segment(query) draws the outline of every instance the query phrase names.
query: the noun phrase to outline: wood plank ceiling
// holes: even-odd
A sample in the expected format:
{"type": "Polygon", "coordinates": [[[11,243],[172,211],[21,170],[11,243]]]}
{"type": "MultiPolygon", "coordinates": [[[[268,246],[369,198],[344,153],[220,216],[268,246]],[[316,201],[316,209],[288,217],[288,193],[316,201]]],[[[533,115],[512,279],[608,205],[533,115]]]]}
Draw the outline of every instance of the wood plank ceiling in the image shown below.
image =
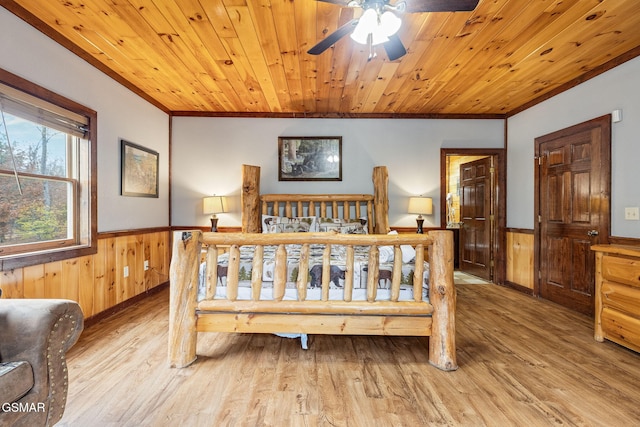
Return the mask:
{"type": "Polygon", "coordinates": [[[474,12],[404,13],[399,36],[409,52],[399,60],[389,61],[382,47],[375,47],[377,56],[368,62],[369,49],[345,37],[319,56],[309,55],[307,50],[360,12],[356,9],[310,0],[2,0],[3,6],[165,111],[177,114],[329,117],[382,116],[435,116],[500,117],[513,113],[640,54],[640,7],[637,0],[481,0],[474,12]]]}

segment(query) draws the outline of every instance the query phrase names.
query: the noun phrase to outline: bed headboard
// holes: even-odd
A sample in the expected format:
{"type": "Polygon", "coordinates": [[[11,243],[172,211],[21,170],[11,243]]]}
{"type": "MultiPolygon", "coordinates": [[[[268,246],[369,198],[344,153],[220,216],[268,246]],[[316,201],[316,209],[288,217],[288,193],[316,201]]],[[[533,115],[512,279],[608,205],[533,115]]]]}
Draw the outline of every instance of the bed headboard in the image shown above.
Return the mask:
{"type": "Polygon", "coordinates": [[[260,196],[261,210],[261,215],[269,215],[289,217],[300,217],[313,216],[325,218],[358,219],[366,219],[369,234],[374,233],[374,195],[362,194],[266,194],[260,196]]]}
{"type": "Polygon", "coordinates": [[[388,175],[386,166],[375,167],[373,172],[374,194],[271,194],[259,195],[260,166],[243,165],[242,176],[243,181],[241,198],[242,212],[242,232],[260,232],[262,214],[291,217],[308,216],[339,218],[367,218],[368,233],[385,234],[389,231],[388,222],[388,175]]]}

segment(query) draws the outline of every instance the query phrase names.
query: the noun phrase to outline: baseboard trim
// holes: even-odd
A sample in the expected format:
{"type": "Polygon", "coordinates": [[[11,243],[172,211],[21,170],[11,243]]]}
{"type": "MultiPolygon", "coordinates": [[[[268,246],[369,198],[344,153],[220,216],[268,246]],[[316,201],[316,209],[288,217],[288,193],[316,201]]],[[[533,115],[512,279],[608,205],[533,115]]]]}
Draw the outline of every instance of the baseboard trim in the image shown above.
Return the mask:
{"type": "Polygon", "coordinates": [[[534,296],[533,289],[532,289],[522,285],[508,281],[504,281],[506,282],[497,285],[513,289],[520,292],[534,296]]]}

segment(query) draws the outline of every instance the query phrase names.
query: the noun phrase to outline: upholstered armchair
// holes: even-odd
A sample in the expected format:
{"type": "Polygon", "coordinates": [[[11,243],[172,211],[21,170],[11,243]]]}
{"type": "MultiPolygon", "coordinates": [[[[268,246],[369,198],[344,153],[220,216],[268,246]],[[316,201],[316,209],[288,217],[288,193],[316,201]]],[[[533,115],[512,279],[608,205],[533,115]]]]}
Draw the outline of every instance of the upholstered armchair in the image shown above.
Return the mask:
{"type": "Polygon", "coordinates": [[[84,321],[83,314],[77,302],[65,300],[43,299],[0,299],[0,426],[51,426],[62,418],[66,402],[68,378],[65,354],[77,341],[83,329],[84,321]]]}

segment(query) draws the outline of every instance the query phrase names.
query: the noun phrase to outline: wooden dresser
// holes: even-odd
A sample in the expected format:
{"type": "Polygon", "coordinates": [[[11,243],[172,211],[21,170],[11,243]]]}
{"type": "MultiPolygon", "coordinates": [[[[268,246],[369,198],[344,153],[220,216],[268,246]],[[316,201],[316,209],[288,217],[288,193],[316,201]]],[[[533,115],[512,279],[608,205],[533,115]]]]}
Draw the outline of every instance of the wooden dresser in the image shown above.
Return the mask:
{"type": "Polygon", "coordinates": [[[601,342],[605,339],[610,340],[640,353],[640,247],[636,246],[610,245],[594,245],[591,249],[596,252],[595,305],[595,329],[594,338],[601,342]]]}

